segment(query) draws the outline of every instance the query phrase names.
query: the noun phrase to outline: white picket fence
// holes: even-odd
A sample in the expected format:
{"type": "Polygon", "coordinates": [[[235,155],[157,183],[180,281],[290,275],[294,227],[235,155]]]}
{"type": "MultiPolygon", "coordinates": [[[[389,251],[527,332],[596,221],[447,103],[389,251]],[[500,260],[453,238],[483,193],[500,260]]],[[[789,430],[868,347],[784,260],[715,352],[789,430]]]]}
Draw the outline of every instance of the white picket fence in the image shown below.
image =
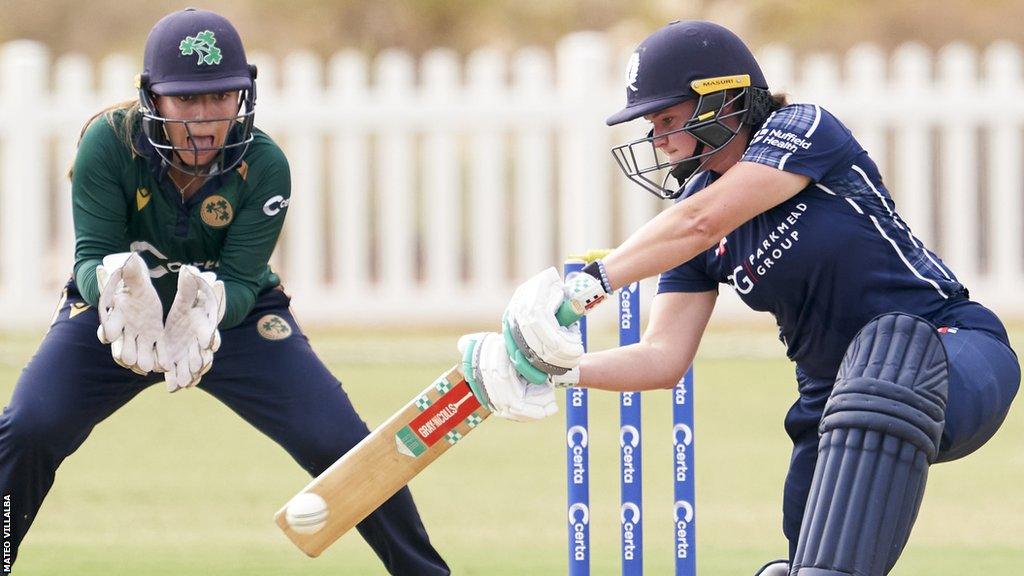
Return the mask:
{"type": "MultiPolygon", "coordinates": [[[[305,322],[415,324],[494,323],[516,282],[576,251],[615,245],[665,205],[620,176],[608,151],[612,145],[643,134],[644,126],[604,127],[603,118],[621,106],[627,47],[612,47],[600,33],[578,33],[565,38],[553,53],[529,48],[510,55],[484,49],[463,59],[445,49],[429,53],[418,61],[401,52],[387,51],[370,60],[355,52],[341,52],[327,62],[304,52],[277,59],[259,53],[251,58],[259,65],[257,124],[282,144],[292,164],[293,196],[285,232],[273,261],[305,322]]],[[[888,54],[873,46],[856,47],[843,57],[824,55],[797,58],[783,46],[764,49],[758,54],[773,89],[789,93],[791,100],[820,102],[844,120],[877,161],[904,216],[920,238],[939,252],[978,298],[1005,314],[1024,316],[1024,302],[1016,291],[1024,285],[1022,135],[1024,116],[1020,49],[1004,42],[981,51],[956,43],[934,53],[911,43],[888,54]]],[[[8,325],[42,325],[71,269],[73,246],[67,173],[82,122],[105,105],[132,97],[138,59],[116,54],[97,64],[71,54],[52,61],[43,45],[17,40],[0,46],[0,314],[8,325]]],[[[726,313],[743,314],[735,296],[722,297],[726,313]]]]}

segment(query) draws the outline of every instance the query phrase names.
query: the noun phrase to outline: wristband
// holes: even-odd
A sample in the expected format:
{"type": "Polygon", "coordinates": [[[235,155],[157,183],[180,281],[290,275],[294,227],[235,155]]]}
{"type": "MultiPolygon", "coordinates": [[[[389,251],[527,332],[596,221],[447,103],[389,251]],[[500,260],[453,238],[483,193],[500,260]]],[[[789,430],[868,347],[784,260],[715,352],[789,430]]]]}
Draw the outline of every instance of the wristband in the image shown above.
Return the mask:
{"type": "Polygon", "coordinates": [[[591,276],[599,281],[606,294],[612,294],[613,291],[607,276],[604,265],[602,260],[598,259],[587,264],[581,271],[591,276]]]}

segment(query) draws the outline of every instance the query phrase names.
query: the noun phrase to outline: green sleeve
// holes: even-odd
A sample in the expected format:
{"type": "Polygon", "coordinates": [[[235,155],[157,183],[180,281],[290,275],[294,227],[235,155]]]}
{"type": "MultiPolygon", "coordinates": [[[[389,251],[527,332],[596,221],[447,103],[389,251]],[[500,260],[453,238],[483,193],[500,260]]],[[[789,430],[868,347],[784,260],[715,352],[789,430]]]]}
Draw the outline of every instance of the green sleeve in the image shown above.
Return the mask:
{"type": "Polygon", "coordinates": [[[128,251],[129,244],[126,235],[128,207],[121,180],[132,153],[117,137],[112,128],[101,116],[86,131],[81,141],[74,161],[71,192],[75,239],[75,256],[74,275],[80,292],[87,303],[96,306],[99,296],[99,290],[95,278],[95,269],[106,255],[128,251]]]}
{"type": "Polygon", "coordinates": [[[286,200],[290,197],[290,172],[288,162],[282,151],[272,144],[262,149],[259,155],[251,155],[247,180],[249,187],[229,229],[221,252],[218,277],[224,281],[227,304],[225,315],[220,325],[222,329],[230,328],[240,323],[252,309],[265,276],[268,272],[267,264],[279,237],[287,210],[283,208],[273,214],[268,214],[263,207],[271,199],[278,195],[286,200]]]}

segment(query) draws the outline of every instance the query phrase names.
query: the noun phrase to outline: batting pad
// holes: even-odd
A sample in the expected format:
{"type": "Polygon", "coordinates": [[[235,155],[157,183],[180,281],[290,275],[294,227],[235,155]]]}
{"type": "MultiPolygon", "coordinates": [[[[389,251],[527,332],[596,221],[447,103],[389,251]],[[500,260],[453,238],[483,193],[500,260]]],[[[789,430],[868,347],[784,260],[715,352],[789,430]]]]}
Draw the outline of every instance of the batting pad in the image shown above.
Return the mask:
{"type": "Polygon", "coordinates": [[[803,520],[792,573],[796,576],[882,576],[890,571],[903,550],[920,507],[930,464],[937,457],[948,393],[948,366],[945,352],[935,328],[922,319],[904,314],[886,314],[873,319],[857,334],[846,353],[821,422],[818,458],[803,520]]]}

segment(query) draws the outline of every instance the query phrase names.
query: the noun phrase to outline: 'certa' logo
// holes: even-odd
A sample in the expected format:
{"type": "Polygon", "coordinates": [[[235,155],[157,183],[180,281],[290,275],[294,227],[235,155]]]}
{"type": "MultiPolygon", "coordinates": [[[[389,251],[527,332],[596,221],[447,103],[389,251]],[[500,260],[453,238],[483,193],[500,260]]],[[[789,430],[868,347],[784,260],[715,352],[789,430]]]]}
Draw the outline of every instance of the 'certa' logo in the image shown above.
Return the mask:
{"type": "Polygon", "coordinates": [[[625,425],[620,428],[620,447],[625,447],[627,443],[634,448],[639,445],[640,438],[640,434],[637,428],[631,425],[625,425]]]}
{"type": "Polygon", "coordinates": [[[693,431],[687,424],[680,423],[673,426],[673,445],[679,445],[688,446],[692,444],[693,431]],[[683,434],[681,440],[680,438],[679,433],[683,434]]]}
{"type": "Polygon", "coordinates": [[[567,431],[567,445],[570,447],[575,447],[586,448],[589,440],[587,429],[579,425],[571,426],[567,431]],[[579,437],[578,441],[574,438],[579,437]]]}
{"type": "Polygon", "coordinates": [[[133,241],[129,247],[130,251],[135,252],[139,252],[147,262],[147,267],[150,260],[155,259],[162,262],[149,268],[149,273],[152,278],[160,278],[169,273],[178,273],[182,265],[189,264],[194,266],[202,270],[216,270],[219,266],[219,261],[199,261],[188,263],[176,261],[174,262],[169,262],[167,257],[156,247],[146,241],[133,241]]]}
{"type": "Polygon", "coordinates": [[[680,500],[675,502],[674,509],[674,515],[676,531],[675,537],[676,553],[676,558],[688,558],[689,547],[690,547],[688,531],[693,522],[695,513],[693,505],[689,502],[685,500],[680,500]]]}
{"type": "Polygon", "coordinates": [[[574,561],[586,561],[588,558],[588,540],[589,508],[585,503],[578,502],[571,505],[568,509],[568,523],[573,543],[573,547],[572,552],[574,561]]]}
{"type": "Polygon", "coordinates": [[[620,510],[620,521],[622,529],[622,550],[623,560],[635,560],[640,537],[641,524],[640,526],[641,514],[640,508],[636,503],[627,501],[622,503],[620,510]]]}
{"type": "Polygon", "coordinates": [[[275,195],[266,201],[263,207],[263,212],[268,216],[273,216],[279,213],[282,209],[287,208],[290,202],[290,199],[286,199],[280,195],[275,195]]]}
{"type": "Polygon", "coordinates": [[[574,525],[578,524],[585,525],[589,525],[589,509],[587,505],[583,503],[573,503],[568,510],[568,521],[570,525],[574,525]]]}
{"type": "Polygon", "coordinates": [[[637,449],[640,443],[640,432],[635,426],[629,425],[625,425],[620,428],[620,439],[621,480],[623,484],[633,484],[636,479],[636,470],[637,462],[636,460],[639,456],[637,449]]]}
{"type": "Polygon", "coordinates": [[[625,502],[621,504],[620,513],[620,520],[622,524],[630,523],[634,525],[640,523],[641,513],[640,508],[636,503],[630,502],[625,502]]]}

